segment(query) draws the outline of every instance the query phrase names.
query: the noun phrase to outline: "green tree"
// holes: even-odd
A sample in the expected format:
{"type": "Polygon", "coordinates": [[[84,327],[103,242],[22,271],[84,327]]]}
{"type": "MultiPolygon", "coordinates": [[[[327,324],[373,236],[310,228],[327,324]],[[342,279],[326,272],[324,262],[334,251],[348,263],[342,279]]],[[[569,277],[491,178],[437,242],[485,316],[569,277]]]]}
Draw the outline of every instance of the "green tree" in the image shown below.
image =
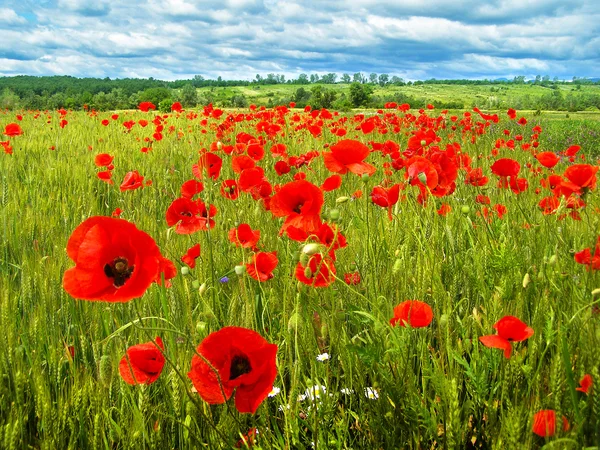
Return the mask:
{"type": "Polygon", "coordinates": [[[370,99],[370,96],[372,92],[370,87],[357,82],[353,82],[350,86],[350,91],[349,95],[350,97],[350,101],[354,107],[366,106],[370,99]]]}
{"type": "Polygon", "coordinates": [[[349,74],[345,73],[344,73],[341,78],[341,81],[344,83],[349,83],[351,82],[351,78],[349,74]]]}
{"type": "Polygon", "coordinates": [[[196,107],[198,103],[198,96],[196,88],[193,84],[189,83],[183,86],[180,96],[180,100],[184,108],[196,107]]]}
{"type": "Polygon", "coordinates": [[[389,80],[389,75],[387,74],[380,74],[378,78],[378,82],[381,87],[385,87],[388,84],[389,80]]]}
{"type": "Polygon", "coordinates": [[[371,73],[369,76],[369,82],[372,84],[377,84],[378,76],[376,73],[371,73]]]}

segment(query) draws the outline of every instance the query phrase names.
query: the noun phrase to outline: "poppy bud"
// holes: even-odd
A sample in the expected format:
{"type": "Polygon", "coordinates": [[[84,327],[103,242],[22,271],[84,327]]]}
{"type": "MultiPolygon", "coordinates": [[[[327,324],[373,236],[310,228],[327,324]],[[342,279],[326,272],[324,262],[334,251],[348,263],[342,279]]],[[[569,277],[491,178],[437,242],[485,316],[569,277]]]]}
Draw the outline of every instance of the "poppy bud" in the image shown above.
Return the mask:
{"type": "Polygon", "coordinates": [[[195,289],[199,289],[200,285],[200,282],[197,280],[193,280],[192,283],[192,287],[195,289]]]}
{"type": "Polygon", "coordinates": [[[299,256],[299,261],[303,267],[308,265],[309,258],[309,255],[303,252],[301,252],[299,256]]]}
{"type": "Polygon", "coordinates": [[[304,271],[304,276],[307,278],[312,278],[313,274],[313,273],[310,268],[311,267],[306,267],[304,271]]]}
{"type": "Polygon", "coordinates": [[[523,284],[523,288],[526,288],[530,282],[531,281],[529,273],[526,273],[523,279],[522,286],[523,284]]]}
{"type": "Polygon", "coordinates": [[[425,146],[427,144],[426,140],[422,139],[420,142],[421,147],[422,146],[425,146]]]}
{"type": "Polygon", "coordinates": [[[196,332],[203,335],[205,333],[207,326],[206,322],[202,321],[199,321],[196,325],[196,332]]]}
{"type": "Polygon", "coordinates": [[[558,259],[556,254],[553,254],[548,261],[549,266],[550,265],[552,265],[556,264],[557,260],[558,259]]]}
{"type": "Polygon", "coordinates": [[[592,296],[599,295],[600,293],[600,288],[597,288],[595,289],[591,292],[592,296]]]}
{"type": "Polygon", "coordinates": [[[201,296],[207,291],[207,287],[206,283],[201,283],[203,284],[198,289],[200,297],[201,296]]]}
{"type": "Polygon", "coordinates": [[[340,216],[340,212],[339,209],[335,208],[329,211],[329,216],[330,220],[335,222],[339,220],[340,216]]]}
{"type": "MultiPolygon", "coordinates": [[[[311,256],[319,252],[320,250],[320,245],[316,243],[309,243],[304,246],[302,250],[302,253],[311,256]]],[[[302,264],[305,265],[307,264],[302,264]]]]}
{"type": "Polygon", "coordinates": [[[219,141],[218,140],[217,144],[216,144],[218,149],[221,150],[223,146],[223,144],[219,141]]]}
{"type": "Polygon", "coordinates": [[[297,262],[301,260],[300,259],[301,253],[299,252],[294,252],[292,256],[293,260],[293,261],[297,262]]]}
{"type": "Polygon", "coordinates": [[[245,273],[246,269],[247,268],[243,265],[236,265],[234,268],[236,275],[241,276],[245,273]]]}
{"type": "Polygon", "coordinates": [[[327,339],[329,332],[329,328],[327,324],[323,324],[321,327],[321,336],[323,339],[327,339]]]}
{"type": "Polygon", "coordinates": [[[401,259],[396,259],[393,265],[392,271],[394,275],[400,271],[402,264],[402,263],[401,259]]]}
{"type": "Polygon", "coordinates": [[[448,324],[449,319],[447,314],[443,314],[440,316],[439,323],[441,328],[445,328],[449,325],[448,324]]]}
{"type": "Polygon", "coordinates": [[[396,249],[394,254],[397,258],[400,254],[400,249],[396,249]]]}
{"type": "Polygon", "coordinates": [[[418,177],[419,181],[424,184],[427,184],[427,176],[424,172],[420,172],[417,177],[418,177]]]}
{"type": "Polygon", "coordinates": [[[336,199],[336,203],[338,204],[342,204],[348,201],[349,201],[350,198],[346,196],[341,196],[336,199]]]}
{"type": "Polygon", "coordinates": [[[288,332],[297,331],[298,327],[302,324],[302,320],[300,316],[296,311],[295,313],[293,313],[288,322],[288,332]]]}
{"type": "Polygon", "coordinates": [[[461,212],[464,214],[468,214],[470,211],[470,207],[467,205],[463,205],[461,208],[461,212]]]}
{"type": "Polygon", "coordinates": [[[185,266],[184,266],[182,267],[181,268],[181,274],[184,275],[184,276],[189,274],[190,272],[189,267],[185,266]]]}
{"type": "Polygon", "coordinates": [[[363,173],[361,176],[361,180],[364,182],[368,181],[369,177],[370,176],[366,173],[363,173]]]}

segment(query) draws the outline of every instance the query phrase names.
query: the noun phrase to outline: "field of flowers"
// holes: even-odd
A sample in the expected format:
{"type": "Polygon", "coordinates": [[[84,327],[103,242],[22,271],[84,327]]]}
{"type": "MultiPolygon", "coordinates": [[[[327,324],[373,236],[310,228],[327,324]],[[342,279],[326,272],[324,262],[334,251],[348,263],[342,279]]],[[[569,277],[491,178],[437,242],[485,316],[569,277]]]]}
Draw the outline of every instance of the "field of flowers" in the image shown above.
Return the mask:
{"type": "Polygon", "coordinates": [[[0,350],[0,448],[85,449],[158,448],[474,448],[598,448],[600,444],[600,205],[596,190],[600,151],[581,128],[582,141],[567,142],[569,126],[558,127],[511,109],[502,112],[418,110],[390,102],[384,110],[346,114],[288,106],[225,111],[210,106],[189,111],[174,103],[171,114],[156,112],[153,104],[141,103],[138,111],[0,111],[0,324],[4,337],[0,350]]]}

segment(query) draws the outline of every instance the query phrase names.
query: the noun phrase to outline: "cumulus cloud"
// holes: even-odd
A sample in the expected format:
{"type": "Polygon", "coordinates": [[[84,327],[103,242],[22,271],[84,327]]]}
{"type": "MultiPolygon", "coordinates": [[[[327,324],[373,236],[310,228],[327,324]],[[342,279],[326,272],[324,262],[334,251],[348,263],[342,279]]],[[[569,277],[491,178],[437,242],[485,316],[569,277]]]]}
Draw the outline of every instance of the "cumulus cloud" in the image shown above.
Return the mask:
{"type": "Polygon", "coordinates": [[[429,0],[425,8],[420,0],[355,0],[351,1],[325,0],[133,0],[125,3],[101,0],[4,0],[0,13],[0,75],[29,74],[58,74],[106,77],[152,77],[170,80],[193,77],[196,73],[209,78],[253,79],[256,74],[281,73],[289,79],[303,73],[386,73],[409,79],[531,76],[539,73],[568,78],[574,76],[596,76],[600,61],[600,9],[593,0],[495,0],[488,2],[473,0],[429,0]]]}

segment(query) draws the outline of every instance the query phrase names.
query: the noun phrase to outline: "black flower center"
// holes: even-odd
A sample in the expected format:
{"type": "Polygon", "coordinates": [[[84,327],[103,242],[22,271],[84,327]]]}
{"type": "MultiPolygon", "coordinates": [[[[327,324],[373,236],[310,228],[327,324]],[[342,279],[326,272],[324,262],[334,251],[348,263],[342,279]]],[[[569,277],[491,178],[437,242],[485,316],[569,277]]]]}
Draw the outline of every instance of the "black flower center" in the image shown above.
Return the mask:
{"type": "Polygon", "coordinates": [[[298,214],[301,214],[302,211],[301,210],[304,205],[304,203],[298,203],[293,209],[294,212],[298,214]]]}
{"type": "Polygon", "coordinates": [[[126,281],[130,278],[134,270],[134,266],[128,266],[128,260],[124,257],[116,257],[112,262],[105,265],[104,268],[104,272],[107,277],[114,279],[113,284],[116,289],[124,285],[126,281]]]}
{"type": "Polygon", "coordinates": [[[242,375],[249,373],[252,369],[250,362],[246,356],[242,355],[235,355],[232,359],[230,367],[230,375],[229,379],[233,380],[237,378],[242,375]]]}

